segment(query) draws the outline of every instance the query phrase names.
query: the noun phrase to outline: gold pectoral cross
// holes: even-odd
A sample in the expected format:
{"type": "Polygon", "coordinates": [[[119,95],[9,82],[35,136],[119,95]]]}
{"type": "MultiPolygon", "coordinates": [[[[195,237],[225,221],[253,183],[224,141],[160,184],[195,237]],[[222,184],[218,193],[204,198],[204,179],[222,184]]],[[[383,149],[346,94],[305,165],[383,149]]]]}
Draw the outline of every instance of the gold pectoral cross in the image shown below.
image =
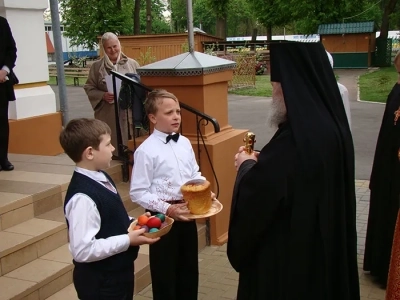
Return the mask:
{"type": "Polygon", "coordinates": [[[400,105],[398,109],[398,111],[397,109],[394,113],[395,116],[394,121],[394,125],[396,125],[398,120],[400,116],[400,105]]]}

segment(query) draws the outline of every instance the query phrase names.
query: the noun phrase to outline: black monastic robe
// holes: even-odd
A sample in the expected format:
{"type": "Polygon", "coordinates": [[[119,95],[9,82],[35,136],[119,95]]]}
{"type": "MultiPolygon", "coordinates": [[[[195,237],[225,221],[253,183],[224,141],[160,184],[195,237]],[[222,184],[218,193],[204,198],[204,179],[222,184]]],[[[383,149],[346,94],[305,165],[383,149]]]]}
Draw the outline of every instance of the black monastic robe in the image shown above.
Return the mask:
{"type": "Polygon", "coordinates": [[[360,300],[357,258],[355,185],[354,180],[354,151],[351,134],[337,84],[324,49],[321,44],[278,43],[271,45],[271,81],[281,82],[288,114],[288,121],[281,125],[274,137],[261,151],[257,162],[248,159],[240,166],[234,189],[228,238],[227,254],[230,262],[239,275],[238,300],[356,300],[360,300]]]}
{"type": "Polygon", "coordinates": [[[396,83],[388,97],[377,143],[369,188],[370,187],[371,192],[369,214],[363,266],[365,271],[370,271],[380,284],[386,286],[389,268],[393,237],[399,205],[400,185],[400,165],[399,158],[400,136],[400,115],[397,123],[395,120],[396,116],[395,112],[400,110],[400,84],[396,83]]]}

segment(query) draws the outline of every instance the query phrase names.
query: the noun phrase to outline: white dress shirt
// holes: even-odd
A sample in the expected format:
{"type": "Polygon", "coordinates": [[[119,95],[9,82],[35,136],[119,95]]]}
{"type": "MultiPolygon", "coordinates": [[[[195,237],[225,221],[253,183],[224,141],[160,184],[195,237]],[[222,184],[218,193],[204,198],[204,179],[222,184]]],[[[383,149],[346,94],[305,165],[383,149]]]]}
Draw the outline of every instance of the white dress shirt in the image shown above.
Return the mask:
{"type": "Polygon", "coordinates": [[[130,194],[132,200],[146,209],[165,214],[170,205],[164,201],[179,200],[183,198],[180,189],[183,184],[192,179],[205,179],[199,171],[199,167],[196,161],[193,149],[189,140],[185,136],[180,136],[177,142],[171,140],[165,144],[168,135],[155,129],[154,131],[136,150],[134,154],[134,162],[131,179],[130,194]]]}
{"type": "MultiPolygon", "coordinates": [[[[81,193],[77,193],[70,199],[65,208],[65,215],[69,225],[69,248],[75,262],[92,262],[104,259],[127,250],[130,244],[130,240],[127,234],[124,234],[103,239],[96,239],[96,234],[100,231],[101,221],[99,212],[94,201],[88,195],[81,193]]],[[[75,171],[88,177],[116,193],[115,187],[110,183],[102,172],[94,171],[76,167],[75,171]]]]}

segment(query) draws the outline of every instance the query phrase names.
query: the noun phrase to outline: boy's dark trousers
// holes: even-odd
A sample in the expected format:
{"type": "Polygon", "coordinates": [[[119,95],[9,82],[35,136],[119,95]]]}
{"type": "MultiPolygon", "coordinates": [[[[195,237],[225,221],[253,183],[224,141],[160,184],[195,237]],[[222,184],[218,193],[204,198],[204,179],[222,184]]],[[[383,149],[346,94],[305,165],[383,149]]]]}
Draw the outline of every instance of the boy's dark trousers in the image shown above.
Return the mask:
{"type": "Polygon", "coordinates": [[[198,269],[198,242],[196,222],[192,221],[186,222],[175,221],[169,233],[164,236],[156,243],[150,245],[150,265],[152,282],[153,300],[197,300],[199,274],[198,269]]]}
{"type": "Polygon", "coordinates": [[[132,300],[134,291],[134,268],[132,262],[132,267],[125,269],[111,272],[88,268],[75,265],[75,268],[73,272],[73,281],[79,300],[132,300]]]}

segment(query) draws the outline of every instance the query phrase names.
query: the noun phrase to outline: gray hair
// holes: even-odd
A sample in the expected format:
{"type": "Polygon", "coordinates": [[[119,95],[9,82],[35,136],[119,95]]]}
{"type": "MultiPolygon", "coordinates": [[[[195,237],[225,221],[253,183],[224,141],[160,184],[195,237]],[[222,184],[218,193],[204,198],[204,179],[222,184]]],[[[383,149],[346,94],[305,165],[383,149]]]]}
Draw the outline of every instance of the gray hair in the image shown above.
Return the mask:
{"type": "Polygon", "coordinates": [[[101,38],[101,44],[104,46],[105,41],[112,39],[114,39],[118,41],[119,43],[119,40],[116,34],[115,34],[111,32],[107,32],[103,34],[101,38]]]}

